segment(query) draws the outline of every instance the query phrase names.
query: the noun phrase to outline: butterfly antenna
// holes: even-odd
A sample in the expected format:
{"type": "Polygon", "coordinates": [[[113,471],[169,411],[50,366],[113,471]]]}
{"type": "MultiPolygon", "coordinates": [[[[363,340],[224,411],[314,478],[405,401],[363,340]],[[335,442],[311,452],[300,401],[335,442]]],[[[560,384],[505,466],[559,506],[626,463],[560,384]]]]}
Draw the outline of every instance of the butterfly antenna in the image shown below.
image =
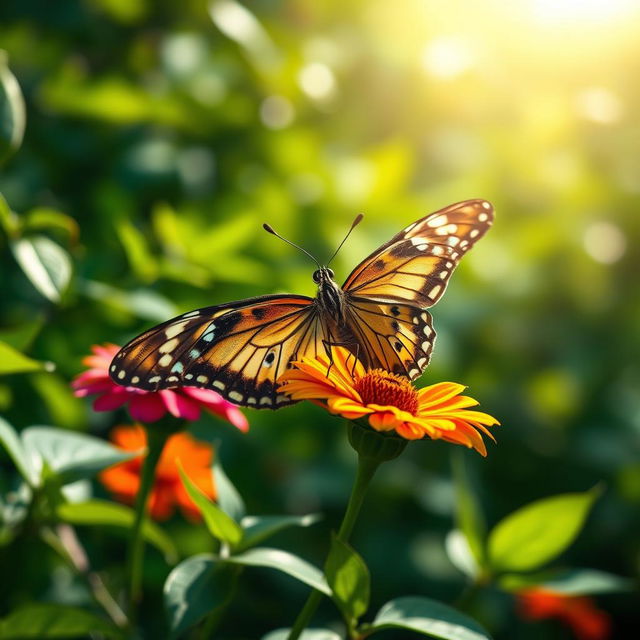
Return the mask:
{"type": "Polygon", "coordinates": [[[330,264],[337,254],[346,241],[349,236],[354,229],[362,220],[364,215],[361,213],[356,216],[349,230],[344,238],[331,257],[327,263],[327,267],[330,264]]]}
{"type": "Polygon", "coordinates": [[[302,247],[285,238],[279,234],[267,223],[263,223],[263,228],[269,233],[277,237],[287,243],[303,252],[315,262],[320,269],[321,265],[315,257],[302,247]]]}

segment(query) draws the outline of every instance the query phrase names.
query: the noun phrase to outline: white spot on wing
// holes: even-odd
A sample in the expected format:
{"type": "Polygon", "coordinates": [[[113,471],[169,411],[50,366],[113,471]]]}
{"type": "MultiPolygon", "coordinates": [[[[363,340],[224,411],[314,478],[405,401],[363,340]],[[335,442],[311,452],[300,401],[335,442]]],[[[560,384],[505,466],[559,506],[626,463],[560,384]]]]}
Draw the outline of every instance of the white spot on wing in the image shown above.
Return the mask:
{"type": "Polygon", "coordinates": [[[123,379],[125,377],[126,373],[124,370],[121,370],[118,374],[118,379],[123,379]]]}
{"type": "Polygon", "coordinates": [[[435,299],[438,295],[442,289],[442,285],[435,285],[431,290],[428,295],[431,299],[435,299]]]}
{"type": "Polygon", "coordinates": [[[218,380],[214,380],[216,381],[213,381],[213,386],[218,389],[223,390],[225,389],[226,385],[222,382],[218,380]]]}
{"type": "Polygon", "coordinates": [[[436,229],[436,234],[441,235],[446,235],[453,234],[457,232],[458,227],[455,223],[451,223],[442,226],[436,229]]]}
{"type": "Polygon", "coordinates": [[[196,379],[196,381],[200,383],[205,384],[208,382],[208,377],[204,375],[198,375],[196,379]]]}
{"type": "Polygon", "coordinates": [[[266,396],[261,398],[259,404],[262,405],[272,405],[272,401],[270,397],[269,397],[266,396]]]}
{"type": "Polygon", "coordinates": [[[181,315],[183,316],[181,317],[185,319],[197,316],[201,313],[200,312],[199,310],[194,310],[196,311],[189,312],[185,314],[181,315]]]}
{"type": "Polygon", "coordinates": [[[478,229],[472,229],[469,234],[470,238],[474,238],[478,236],[480,232],[478,229]]]}
{"type": "Polygon", "coordinates": [[[240,393],[236,391],[232,391],[228,393],[229,399],[230,399],[236,402],[241,402],[243,398],[243,394],[240,393]]]}
{"type": "Polygon", "coordinates": [[[162,377],[158,375],[151,377],[148,381],[149,383],[153,383],[160,382],[162,379],[162,377]]]}
{"type": "Polygon", "coordinates": [[[161,345],[158,349],[160,353],[169,353],[175,349],[179,342],[178,338],[174,338],[169,340],[161,345]]]}
{"type": "Polygon", "coordinates": [[[172,357],[170,353],[166,353],[166,354],[162,356],[158,362],[159,366],[165,367],[172,363],[172,357]]]}
{"type": "Polygon", "coordinates": [[[423,369],[425,366],[427,362],[427,358],[425,357],[421,357],[423,358],[418,359],[417,363],[420,368],[423,369]]]}
{"type": "Polygon", "coordinates": [[[491,204],[489,202],[485,201],[482,203],[483,208],[487,209],[491,209],[491,204]]]}
{"type": "Polygon", "coordinates": [[[165,331],[165,336],[169,339],[173,338],[182,332],[184,328],[188,323],[186,322],[181,322],[181,323],[168,327],[165,331]]]}
{"type": "Polygon", "coordinates": [[[478,220],[482,222],[485,222],[487,219],[488,221],[488,215],[485,213],[480,213],[478,217],[478,220]]]}
{"type": "Polygon", "coordinates": [[[448,219],[447,215],[443,214],[442,214],[428,221],[427,225],[433,228],[438,227],[447,224],[448,220],[448,219]]]}

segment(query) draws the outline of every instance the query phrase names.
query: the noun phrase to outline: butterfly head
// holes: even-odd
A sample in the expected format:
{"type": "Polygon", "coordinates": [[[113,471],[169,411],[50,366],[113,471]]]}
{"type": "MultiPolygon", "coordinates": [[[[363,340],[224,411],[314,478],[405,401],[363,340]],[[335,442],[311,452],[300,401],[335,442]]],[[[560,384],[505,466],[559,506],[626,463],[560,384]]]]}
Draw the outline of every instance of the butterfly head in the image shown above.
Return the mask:
{"type": "Polygon", "coordinates": [[[313,272],[312,279],[313,277],[314,282],[320,286],[324,283],[329,281],[331,283],[334,279],[335,275],[333,270],[327,267],[323,267],[313,272]]]}

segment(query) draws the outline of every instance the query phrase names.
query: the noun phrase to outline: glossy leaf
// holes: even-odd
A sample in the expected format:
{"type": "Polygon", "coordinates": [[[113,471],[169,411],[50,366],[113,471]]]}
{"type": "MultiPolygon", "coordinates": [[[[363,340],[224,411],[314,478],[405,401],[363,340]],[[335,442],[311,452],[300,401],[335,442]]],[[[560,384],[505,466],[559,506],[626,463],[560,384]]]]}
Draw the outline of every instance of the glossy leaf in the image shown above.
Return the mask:
{"type": "Polygon", "coordinates": [[[341,541],[334,535],[332,539],[331,549],[324,568],[327,581],[333,593],[333,599],[348,621],[356,621],[367,611],[370,595],[370,575],[364,560],[346,543],[341,541]]]}
{"type": "Polygon", "coordinates": [[[17,215],[12,211],[3,195],[0,193],[0,229],[9,237],[13,237],[18,234],[20,227],[20,221],[17,215]]]}
{"type": "Polygon", "coordinates": [[[0,640],[37,640],[53,638],[67,639],[72,638],[85,638],[92,634],[99,634],[107,638],[114,639],[125,638],[124,633],[104,619],[83,609],[63,605],[40,603],[33,603],[22,606],[0,621],[0,640]]]}
{"type": "Polygon", "coordinates": [[[0,165],[20,148],[24,135],[26,120],[26,113],[24,99],[18,82],[8,66],[8,57],[6,51],[0,50],[0,165]]]}
{"type": "Polygon", "coordinates": [[[580,531],[599,491],[594,490],[584,493],[571,493],[555,496],[534,502],[516,511],[505,518],[491,531],[488,544],[490,567],[497,572],[512,571],[529,571],[537,568],[559,555],[571,544],[580,531]]]}
{"type": "MultiPolygon", "coordinates": [[[[299,636],[299,640],[342,640],[342,636],[333,631],[325,629],[307,629],[299,636]]],[[[287,628],[288,629],[278,629],[273,631],[262,637],[262,640],[288,640],[291,629],[287,628]]]]}
{"type": "Polygon", "coordinates": [[[214,610],[224,602],[227,595],[223,577],[224,573],[217,557],[211,554],[200,554],[191,557],[177,565],[171,572],[167,578],[164,587],[164,603],[170,630],[172,637],[178,636],[214,610]]]}
{"type": "Polygon", "coordinates": [[[224,471],[220,461],[220,445],[218,442],[215,447],[216,453],[215,459],[213,465],[213,475],[217,496],[217,502],[222,510],[237,522],[241,520],[246,512],[246,508],[241,496],[224,471]]]}
{"type": "Polygon", "coordinates": [[[67,252],[56,243],[45,236],[34,236],[29,238],[22,238],[12,241],[11,248],[16,260],[29,280],[38,291],[51,302],[59,303],[70,282],[72,271],[71,261],[67,252]]]}
{"type": "Polygon", "coordinates": [[[476,621],[452,608],[429,598],[408,596],[395,599],[389,602],[382,607],[368,631],[368,635],[374,635],[376,631],[380,631],[388,629],[403,629],[427,636],[447,640],[487,640],[491,637],[476,621]]]}
{"type": "Polygon", "coordinates": [[[468,577],[475,578],[479,572],[479,568],[469,545],[467,538],[460,530],[456,529],[449,532],[445,539],[445,547],[447,555],[454,566],[468,577]]]}
{"type": "Polygon", "coordinates": [[[247,516],[242,519],[240,523],[244,531],[243,538],[239,547],[242,549],[253,547],[284,529],[295,526],[306,527],[315,523],[320,520],[319,514],[310,514],[303,516],[247,516]]]}
{"type": "Polygon", "coordinates": [[[287,574],[329,596],[331,595],[331,590],[320,570],[302,559],[288,552],[277,549],[263,547],[249,550],[241,554],[231,556],[224,559],[226,562],[249,566],[272,568],[287,574]]]}
{"type": "Polygon", "coordinates": [[[503,576],[500,581],[500,586],[504,589],[510,591],[518,591],[528,588],[540,588],[566,595],[574,596],[603,594],[630,590],[634,588],[634,584],[632,580],[602,571],[590,569],[568,569],[570,570],[553,571],[531,574],[520,575],[516,574],[503,576]]]}
{"type": "Polygon", "coordinates": [[[136,456],[135,452],[125,452],[102,440],[86,434],[43,426],[35,426],[25,429],[22,433],[22,440],[25,450],[37,466],[39,460],[44,460],[47,464],[51,471],[61,476],[64,482],[68,482],[82,478],[92,477],[100,470],[136,456]]]}
{"type": "Polygon", "coordinates": [[[0,342],[0,375],[4,375],[20,373],[26,373],[38,371],[52,371],[54,367],[53,363],[37,361],[25,355],[5,342],[0,342]]]}
{"type": "Polygon", "coordinates": [[[183,484],[189,495],[200,511],[204,519],[206,525],[212,535],[219,540],[233,546],[239,543],[242,537],[242,530],[239,524],[206,496],[188,477],[181,467],[180,472],[183,484]]]}
{"type": "Polygon", "coordinates": [[[47,230],[56,231],[63,231],[68,238],[70,242],[77,242],[80,233],[79,226],[75,219],[68,215],[54,209],[40,207],[31,210],[23,215],[23,231],[28,232],[47,230]]]}
{"type": "Polygon", "coordinates": [[[32,464],[31,460],[27,453],[19,436],[13,427],[0,416],[0,442],[7,452],[21,475],[28,484],[33,487],[38,485],[38,475],[32,464]]]}
{"type": "MultiPolygon", "coordinates": [[[[134,510],[124,505],[100,500],[91,500],[86,502],[76,503],[67,503],[59,505],[56,510],[57,516],[63,521],[74,525],[97,526],[111,526],[128,529],[133,526],[135,515],[134,510]]],[[[177,558],[177,551],[170,537],[161,530],[155,523],[147,519],[143,524],[143,535],[147,542],[151,544],[163,553],[167,562],[172,564],[177,558]]]]}

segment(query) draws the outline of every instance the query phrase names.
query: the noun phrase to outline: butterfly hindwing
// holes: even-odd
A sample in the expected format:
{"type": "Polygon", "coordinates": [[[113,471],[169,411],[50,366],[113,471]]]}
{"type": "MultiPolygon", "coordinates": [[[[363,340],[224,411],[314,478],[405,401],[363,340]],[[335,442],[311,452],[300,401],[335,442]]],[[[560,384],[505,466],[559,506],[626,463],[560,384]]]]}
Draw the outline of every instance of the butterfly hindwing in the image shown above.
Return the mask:
{"type": "Polygon", "coordinates": [[[181,315],[144,333],[125,346],[115,357],[110,372],[111,377],[120,384],[153,391],[182,386],[191,386],[214,389],[229,400],[239,405],[274,408],[291,403],[287,396],[277,393],[276,381],[295,357],[302,355],[316,356],[327,336],[324,324],[318,315],[312,299],[304,296],[274,295],[206,308],[181,315]]]}
{"type": "Polygon", "coordinates": [[[412,304],[423,309],[432,306],[442,296],[452,273],[462,256],[486,233],[493,221],[493,210],[490,204],[483,200],[470,200],[449,206],[411,224],[359,264],[347,279],[343,286],[345,292],[362,297],[383,300],[393,300],[412,304]]]}
{"type": "Polygon", "coordinates": [[[379,368],[414,379],[420,375],[429,362],[435,337],[431,316],[428,312],[408,304],[381,303],[364,298],[352,297],[349,305],[350,327],[359,344],[358,357],[370,368],[379,368]]]}

